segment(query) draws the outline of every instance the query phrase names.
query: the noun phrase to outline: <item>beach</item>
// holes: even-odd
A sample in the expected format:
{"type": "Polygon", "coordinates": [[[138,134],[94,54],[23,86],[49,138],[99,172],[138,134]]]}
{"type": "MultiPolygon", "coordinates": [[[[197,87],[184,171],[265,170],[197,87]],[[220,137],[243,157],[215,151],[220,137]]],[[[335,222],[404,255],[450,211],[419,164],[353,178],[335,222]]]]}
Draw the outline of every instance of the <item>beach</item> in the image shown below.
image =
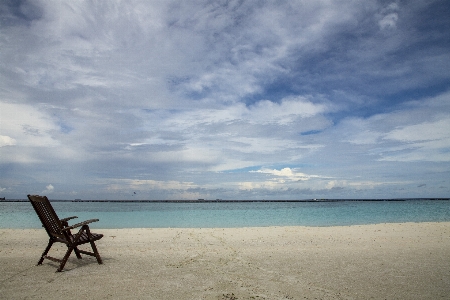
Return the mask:
{"type": "MultiPolygon", "coordinates": [[[[302,227],[194,228],[95,229],[95,223],[91,231],[104,234],[104,238],[96,243],[103,261],[102,265],[97,264],[95,258],[83,255],[83,259],[79,260],[72,254],[63,272],[56,273],[57,264],[46,259],[41,266],[35,266],[48,241],[48,237],[43,229],[0,229],[0,296],[5,299],[243,299],[448,299],[450,295],[450,222],[430,223],[391,223],[368,225],[321,227],[302,227]]],[[[62,257],[66,251],[63,244],[55,244],[49,254],[55,257],[62,257]]],[[[85,244],[81,249],[90,249],[85,244]]]]}

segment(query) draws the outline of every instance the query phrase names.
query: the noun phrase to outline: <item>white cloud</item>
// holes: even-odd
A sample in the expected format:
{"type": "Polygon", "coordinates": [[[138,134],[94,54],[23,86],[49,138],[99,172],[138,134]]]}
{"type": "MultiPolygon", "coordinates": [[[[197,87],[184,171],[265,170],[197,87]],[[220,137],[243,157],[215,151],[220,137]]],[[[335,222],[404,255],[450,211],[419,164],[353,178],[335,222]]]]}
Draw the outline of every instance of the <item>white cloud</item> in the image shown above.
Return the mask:
{"type": "Polygon", "coordinates": [[[450,140],[450,118],[444,119],[433,122],[426,122],[418,124],[404,126],[400,128],[395,129],[385,135],[384,139],[399,140],[397,141],[412,142],[424,141],[439,140],[450,140]]]}
{"type": "Polygon", "coordinates": [[[396,26],[398,19],[398,14],[396,13],[391,13],[383,17],[383,19],[379,21],[379,25],[380,29],[384,30],[387,29],[391,29],[396,28],[396,26]]]}
{"type": "Polygon", "coordinates": [[[450,161],[450,133],[448,129],[450,128],[450,119],[446,118],[432,122],[425,122],[417,124],[402,126],[391,131],[385,135],[385,140],[391,140],[396,141],[401,144],[393,147],[391,147],[386,149],[386,154],[380,159],[387,161],[430,161],[441,162],[450,161]]]}
{"type": "Polygon", "coordinates": [[[379,20],[378,24],[381,30],[391,29],[395,29],[399,18],[398,16],[398,12],[400,8],[398,4],[399,3],[393,2],[388,5],[382,11],[382,18],[383,19],[379,20]]]}
{"type": "Polygon", "coordinates": [[[358,179],[355,179],[351,180],[334,180],[328,181],[326,185],[326,189],[341,188],[346,188],[350,187],[357,190],[374,189],[377,187],[401,184],[405,184],[405,182],[397,182],[375,181],[366,181],[358,179]]]}
{"type": "Polygon", "coordinates": [[[321,115],[327,109],[321,104],[314,104],[304,97],[283,99],[279,104],[268,101],[264,101],[260,104],[248,107],[242,104],[233,104],[216,108],[180,110],[173,113],[163,110],[154,111],[147,113],[140,113],[136,116],[145,120],[144,128],[148,130],[150,136],[129,143],[125,148],[133,151],[139,147],[154,146],[161,146],[161,152],[152,154],[152,159],[160,161],[176,160],[182,162],[195,162],[201,164],[207,164],[209,170],[218,171],[244,167],[264,163],[263,155],[271,155],[279,153],[280,158],[283,152],[288,151],[296,152],[295,156],[299,157],[306,151],[312,151],[322,146],[314,143],[303,143],[297,138],[301,132],[312,130],[321,130],[331,123],[321,115]],[[295,124],[299,127],[294,130],[289,128],[295,124]],[[246,158],[250,153],[254,155],[252,159],[246,158]],[[159,134],[155,127],[163,129],[159,134]]]}
{"type": "Polygon", "coordinates": [[[282,125],[286,125],[292,123],[298,118],[302,118],[311,117],[326,111],[326,106],[319,104],[314,104],[303,97],[291,98],[284,99],[280,104],[269,101],[260,101],[256,104],[250,107],[249,112],[249,117],[250,121],[260,124],[270,123],[273,122],[282,125]]]}
{"type": "Polygon", "coordinates": [[[8,136],[6,136],[0,135],[0,147],[7,146],[12,146],[16,144],[16,140],[8,136]]]}
{"type": "Polygon", "coordinates": [[[184,182],[172,180],[154,180],[114,179],[104,179],[102,180],[96,180],[96,183],[103,192],[113,193],[123,196],[124,195],[131,196],[137,199],[148,199],[149,195],[155,194],[160,195],[163,197],[158,199],[197,199],[201,197],[205,197],[205,195],[200,192],[195,190],[199,186],[191,182],[184,182]]]}
{"type": "Polygon", "coordinates": [[[147,180],[116,180],[120,183],[123,183],[127,185],[132,189],[139,189],[141,188],[149,190],[154,189],[160,189],[169,190],[174,189],[179,190],[179,189],[183,190],[190,189],[197,186],[192,182],[182,182],[170,180],[170,181],[147,180]]]}
{"type": "Polygon", "coordinates": [[[15,145],[26,146],[49,146],[58,145],[57,141],[52,138],[52,133],[60,130],[53,122],[52,118],[34,107],[30,105],[16,104],[1,102],[0,103],[1,125],[0,132],[2,136],[6,136],[5,140],[7,140],[15,145]]]}
{"type": "MultiPolygon", "coordinates": [[[[183,110],[177,113],[169,114],[165,114],[169,117],[163,119],[164,124],[170,128],[178,129],[182,127],[207,124],[222,123],[227,123],[241,121],[249,124],[262,125],[266,124],[281,125],[287,125],[304,118],[310,118],[327,112],[327,107],[322,104],[316,104],[305,97],[289,97],[281,100],[280,104],[267,100],[260,101],[248,107],[241,103],[237,103],[212,109],[189,109],[183,110]]],[[[153,127],[153,122],[148,124],[153,127]]]]}
{"type": "Polygon", "coordinates": [[[310,175],[299,172],[297,172],[294,170],[288,167],[287,167],[280,170],[274,169],[263,169],[255,171],[249,171],[252,172],[267,174],[270,174],[276,176],[285,178],[286,180],[295,181],[304,181],[309,180],[312,178],[319,178],[322,176],[314,175],[310,175]]]}
{"type": "Polygon", "coordinates": [[[282,189],[286,189],[286,187],[278,182],[272,181],[262,181],[260,182],[241,182],[237,183],[238,188],[241,190],[248,190],[246,191],[252,190],[263,189],[267,190],[282,189]]]}
{"type": "Polygon", "coordinates": [[[45,192],[48,193],[52,193],[54,190],[54,186],[51,184],[50,184],[46,186],[46,188],[45,192]]]}

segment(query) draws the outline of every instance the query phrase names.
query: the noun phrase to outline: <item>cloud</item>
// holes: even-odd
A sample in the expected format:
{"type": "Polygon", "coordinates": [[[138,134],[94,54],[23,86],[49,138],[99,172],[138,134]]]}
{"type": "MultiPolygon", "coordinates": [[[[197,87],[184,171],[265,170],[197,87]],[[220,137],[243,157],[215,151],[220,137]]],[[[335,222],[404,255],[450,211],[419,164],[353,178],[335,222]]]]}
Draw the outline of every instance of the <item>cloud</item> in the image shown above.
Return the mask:
{"type": "Polygon", "coordinates": [[[16,144],[16,140],[8,136],[6,136],[0,135],[0,147],[7,146],[11,146],[16,144]]]}
{"type": "MultiPolygon", "coordinates": [[[[375,114],[368,118],[347,118],[333,129],[334,134],[342,137],[342,141],[351,144],[353,148],[349,152],[361,151],[378,157],[379,161],[429,161],[440,162],[449,161],[448,149],[450,148],[450,136],[447,129],[450,125],[450,120],[445,112],[449,110],[450,94],[444,93],[435,98],[423,99],[419,101],[404,102],[397,110],[387,113],[375,114]]],[[[326,136],[331,138],[331,134],[326,136]]]]}
{"type": "Polygon", "coordinates": [[[385,135],[385,139],[393,140],[399,142],[397,146],[387,150],[393,154],[389,154],[383,158],[383,160],[416,161],[450,161],[450,155],[448,151],[450,148],[450,133],[447,132],[450,125],[450,119],[448,118],[443,119],[432,122],[426,122],[410,125],[395,129],[385,135]]]}
{"type": "Polygon", "coordinates": [[[378,24],[381,30],[391,29],[395,29],[399,18],[398,16],[398,12],[400,8],[398,4],[399,3],[394,2],[390,4],[387,7],[382,10],[382,19],[378,21],[378,24]]]}
{"type": "Polygon", "coordinates": [[[395,28],[398,20],[398,14],[396,13],[391,13],[383,17],[383,19],[379,21],[379,23],[380,29],[384,30],[386,29],[395,28]]]}
{"type": "Polygon", "coordinates": [[[406,5],[398,1],[302,1],[292,2],[268,1],[256,4],[250,1],[200,1],[186,3],[177,1],[117,1],[105,3],[94,2],[28,1],[1,3],[0,68],[0,185],[9,186],[18,198],[23,190],[40,189],[49,182],[58,187],[58,196],[71,198],[76,190],[77,197],[122,198],[130,195],[126,188],[143,188],[146,197],[225,198],[272,196],[278,191],[287,198],[298,192],[355,196],[351,192],[384,194],[413,192],[423,182],[432,190],[432,181],[448,175],[449,79],[450,61],[448,19],[443,1],[412,1],[406,5]]]}
{"type": "Polygon", "coordinates": [[[427,122],[401,127],[403,128],[397,128],[386,134],[384,138],[387,139],[402,141],[407,142],[415,142],[443,140],[450,140],[450,132],[446,129],[450,128],[450,118],[444,119],[433,122],[427,122]]]}
{"type": "Polygon", "coordinates": [[[274,103],[268,100],[260,101],[256,104],[250,107],[250,120],[255,123],[262,124],[273,122],[283,125],[293,123],[298,118],[303,118],[315,116],[315,115],[326,112],[326,106],[319,104],[315,104],[302,97],[283,99],[280,104],[274,103]]]}
{"type": "Polygon", "coordinates": [[[241,160],[239,167],[235,164],[239,159],[254,153],[269,154],[284,151],[298,150],[297,155],[304,151],[309,151],[321,146],[314,144],[304,144],[298,141],[297,137],[300,131],[305,131],[313,129],[322,129],[330,124],[320,114],[324,109],[323,105],[316,105],[305,98],[282,100],[279,104],[264,100],[260,105],[248,107],[242,104],[235,104],[214,109],[194,109],[172,112],[160,110],[146,112],[138,117],[148,119],[143,126],[147,131],[145,135],[125,146],[126,149],[135,152],[141,149],[153,149],[153,159],[188,161],[211,165],[211,169],[217,171],[249,166],[252,162],[247,163],[241,160]],[[287,132],[286,128],[295,124],[300,128],[293,132],[287,132]],[[160,125],[164,130],[158,133],[153,129],[160,125]]]}
{"type": "Polygon", "coordinates": [[[128,198],[131,196],[135,199],[149,199],[153,195],[158,195],[160,199],[191,199],[205,198],[208,194],[208,192],[199,188],[200,187],[192,182],[184,182],[172,180],[146,180],[120,179],[109,179],[97,180],[96,185],[101,188],[100,193],[113,193],[123,198],[128,198]]]}
{"type": "Polygon", "coordinates": [[[52,193],[54,190],[54,186],[51,184],[50,184],[46,186],[46,190],[43,192],[48,193],[52,193]]]}
{"type": "Polygon", "coordinates": [[[264,169],[256,171],[252,171],[250,172],[254,172],[266,174],[270,174],[276,176],[285,178],[286,180],[295,181],[304,181],[308,180],[312,178],[318,178],[321,176],[315,175],[309,175],[293,170],[292,169],[287,167],[280,170],[272,169],[264,169]]]}
{"type": "Polygon", "coordinates": [[[38,108],[28,105],[0,102],[0,111],[2,123],[1,132],[4,136],[3,140],[10,142],[8,144],[30,146],[46,146],[57,145],[57,141],[52,138],[52,133],[60,129],[52,121],[51,117],[47,116],[45,112],[41,112],[38,108]]]}

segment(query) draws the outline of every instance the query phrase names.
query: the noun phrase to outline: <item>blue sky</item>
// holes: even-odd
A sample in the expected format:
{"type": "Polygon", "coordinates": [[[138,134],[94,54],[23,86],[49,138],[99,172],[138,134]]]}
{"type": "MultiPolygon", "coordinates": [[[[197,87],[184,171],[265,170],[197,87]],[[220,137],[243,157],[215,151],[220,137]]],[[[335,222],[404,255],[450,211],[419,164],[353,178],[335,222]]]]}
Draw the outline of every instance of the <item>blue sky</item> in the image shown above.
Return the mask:
{"type": "Polygon", "coordinates": [[[333,1],[47,1],[2,1],[0,7],[0,197],[25,198],[27,194],[44,194],[54,199],[279,199],[348,198],[450,197],[450,3],[446,1],[333,1]]]}

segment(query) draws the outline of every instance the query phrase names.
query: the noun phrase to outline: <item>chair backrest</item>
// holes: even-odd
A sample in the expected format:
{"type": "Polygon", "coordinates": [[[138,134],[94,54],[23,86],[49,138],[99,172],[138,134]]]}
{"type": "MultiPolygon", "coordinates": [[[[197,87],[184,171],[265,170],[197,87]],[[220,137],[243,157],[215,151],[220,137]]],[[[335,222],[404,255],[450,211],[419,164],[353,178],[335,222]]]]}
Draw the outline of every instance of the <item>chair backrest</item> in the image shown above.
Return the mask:
{"type": "Polygon", "coordinates": [[[28,195],[28,198],[42,223],[43,226],[46,230],[50,237],[56,237],[60,238],[65,239],[65,237],[61,230],[63,228],[61,222],[53,208],[50,202],[46,196],[32,195],[28,195]]]}

